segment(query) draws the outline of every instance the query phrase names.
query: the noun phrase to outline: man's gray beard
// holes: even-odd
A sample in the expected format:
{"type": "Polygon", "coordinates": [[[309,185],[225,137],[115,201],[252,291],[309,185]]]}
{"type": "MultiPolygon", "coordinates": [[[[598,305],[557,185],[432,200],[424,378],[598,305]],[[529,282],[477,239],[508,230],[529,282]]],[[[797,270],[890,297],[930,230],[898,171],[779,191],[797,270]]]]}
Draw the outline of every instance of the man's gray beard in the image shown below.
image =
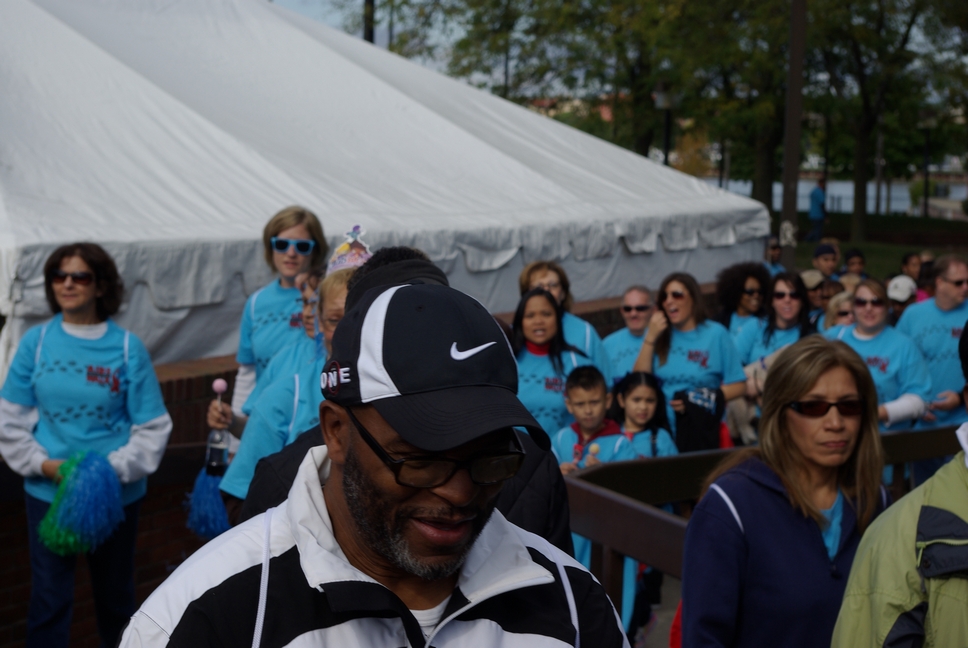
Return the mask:
{"type": "Polygon", "coordinates": [[[425,562],[413,554],[403,534],[403,529],[409,518],[409,511],[401,509],[391,518],[389,505],[363,470],[354,449],[349,448],[343,468],[342,487],[347,506],[364,543],[399,569],[428,581],[439,580],[451,576],[461,568],[468,552],[489,518],[494,508],[492,503],[474,519],[472,537],[461,552],[444,561],[425,562]]]}

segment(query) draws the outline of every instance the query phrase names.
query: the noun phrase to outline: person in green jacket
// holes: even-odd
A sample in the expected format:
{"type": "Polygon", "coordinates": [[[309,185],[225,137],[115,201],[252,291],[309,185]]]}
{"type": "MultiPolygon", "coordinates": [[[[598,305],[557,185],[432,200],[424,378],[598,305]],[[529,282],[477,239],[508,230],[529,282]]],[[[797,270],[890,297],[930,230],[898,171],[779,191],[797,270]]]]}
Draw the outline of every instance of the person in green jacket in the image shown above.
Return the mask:
{"type": "MultiPolygon", "coordinates": [[[[869,527],[857,551],[834,632],[832,648],[883,647],[945,648],[968,645],[968,458],[968,426],[966,422],[955,432],[963,450],[926,482],[893,505],[869,527]]],[[[968,336],[963,331],[958,345],[963,373],[968,377],[968,336]]]]}

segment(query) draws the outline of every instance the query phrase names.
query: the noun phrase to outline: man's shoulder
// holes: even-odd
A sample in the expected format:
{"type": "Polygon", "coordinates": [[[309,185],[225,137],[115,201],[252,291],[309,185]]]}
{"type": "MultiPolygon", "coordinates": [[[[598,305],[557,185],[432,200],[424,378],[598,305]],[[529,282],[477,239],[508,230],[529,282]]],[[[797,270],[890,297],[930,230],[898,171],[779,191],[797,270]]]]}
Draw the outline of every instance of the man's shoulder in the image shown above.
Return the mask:
{"type": "Polygon", "coordinates": [[[623,344],[634,339],[635,339],[627,327],[624,327],[611,333],[603,338],[603,343],[607,346],[623,344]]]}
{"type": "MultiPolygon", "coordinates": [[[[203,546],[178,567],[147,599],[133,617],[120,645],[125,646],[144,646],[167,645],[167,639],[176,631],[191,606],[198,605],[203,596],[218,597],[230,593],[235,597],[252,598],[254,606],[258,598],[258,573],[247,579],[241,578],[246,574],[262,568],[264,539],[264,516],[257,516],[224,533],[203,546]],[[145,637],[166,637],[164,642],[146,641],[145,637]],[[250,581],[248,587],[240,587],[240,580],[250,581]]],[[[270,554],[276,556],[283,554],[294,545],[286,516],[280,513],[272,518],[270,554]]]]}

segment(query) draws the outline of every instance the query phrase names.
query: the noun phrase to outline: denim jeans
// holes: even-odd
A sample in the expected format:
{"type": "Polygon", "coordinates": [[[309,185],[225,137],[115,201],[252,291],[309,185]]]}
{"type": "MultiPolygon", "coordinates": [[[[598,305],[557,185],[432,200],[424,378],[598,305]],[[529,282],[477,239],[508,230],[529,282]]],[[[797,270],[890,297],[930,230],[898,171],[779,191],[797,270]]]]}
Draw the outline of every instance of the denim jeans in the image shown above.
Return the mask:
{"type": "MultiPolygon", "coordinates": [[[[31,592],[27,623],[26,648],[55,648],[68,646],[73,602],[76,556],[60,556],[47,549],[39,540],[38,527],[50,504],[25,494],[28,525],[31,577],[31,592]]],[[[94,599],[97,624],[102,646],[116,646],[122,629],[135,610],[133,570],[138,511],[141,499],[125,507],[125,518],[111,536],[93,551],[86,553],[94,599]]]]}

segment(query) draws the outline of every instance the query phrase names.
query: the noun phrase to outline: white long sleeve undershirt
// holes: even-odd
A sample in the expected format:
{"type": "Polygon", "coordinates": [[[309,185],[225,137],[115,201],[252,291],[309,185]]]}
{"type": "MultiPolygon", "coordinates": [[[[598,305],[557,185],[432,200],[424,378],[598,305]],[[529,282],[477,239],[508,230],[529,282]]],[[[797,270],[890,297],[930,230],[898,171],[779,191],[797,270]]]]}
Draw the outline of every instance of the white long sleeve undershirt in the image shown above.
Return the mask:
{"type": "Polygon", "coordinates": [[[927,409],[925,402],[918,396],[914,394],[907,393],[890,402],[883,403],[888,415],[888,425],[898,421],[912,420],[921,418],[927,409]]]}
{"type": "Polygon", "coordinates": [[[243,416],[242,407],[255,387],[256,381],[256,377],[255,366],[251,364],[240,365],[236,376],[231,404],[232,413],[238,416],[243,416]]]}

